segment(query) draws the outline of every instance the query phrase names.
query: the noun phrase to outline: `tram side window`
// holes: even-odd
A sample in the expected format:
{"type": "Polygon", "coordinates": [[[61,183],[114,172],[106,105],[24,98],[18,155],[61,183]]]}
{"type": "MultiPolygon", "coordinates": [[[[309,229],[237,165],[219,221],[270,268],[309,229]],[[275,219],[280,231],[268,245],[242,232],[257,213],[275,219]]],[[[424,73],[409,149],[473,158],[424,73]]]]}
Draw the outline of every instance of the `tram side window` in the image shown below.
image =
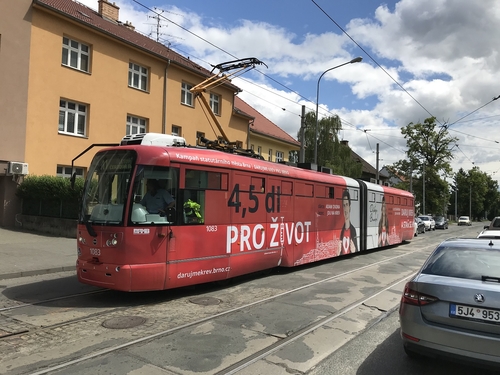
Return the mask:
{"type": "Polygon", "coordinates": [[[297,182],[295,186],[295,194],[296,196],[309,197],[313,197],[314,195],[314,185],[305,183],[297,182]]]}
{"type": "Polygon", "coordinates": [[[287,196],[291,196],[293,192],[293,183],[290,181],[282,181],[281,184],[281,195],[287,196]]]}
{"type": "Polygon", "coordinates": [[[334,187],[322,186],[318,186],[317,191],[316,197],[323,198],[328,198],[333,199],[334,197],[334,187]]]}
{"type": "Polygon", "coordinates": [[[198,189],[221,190],[228,190],[228,178],[227,174],[216,172],[205,171],[195,170],[186,170],[185,177],[185,189],[198,189]]]}
{"type": "Polygon", "coordinates": [[[164,224],[175,224],[175,210],[178,209],[178,179],[179,169],[160,166],[138,166],[133,189],[133,207],[131,211],[131,219],[133,223],[164,224]]]}
{"type": "Polygon", "coordinates": [[[257,177],[253,177],[252,175],[251,180],[251,186],[254,186],[254,192],[257,193],[264,193],[265,191],[265,178],[257,177]]]}
{"type": "Polygon", "coordinates": [[[205,215],[205,190],[223,190],[227,191],[228,187],[228,174],[218,172],[195,170],[191,170],[187,169],[185,173],[184,189],[180,192],[180,197],[179,201],[182,202],[181,221],[184,224],[203,224],[205,215]]]}

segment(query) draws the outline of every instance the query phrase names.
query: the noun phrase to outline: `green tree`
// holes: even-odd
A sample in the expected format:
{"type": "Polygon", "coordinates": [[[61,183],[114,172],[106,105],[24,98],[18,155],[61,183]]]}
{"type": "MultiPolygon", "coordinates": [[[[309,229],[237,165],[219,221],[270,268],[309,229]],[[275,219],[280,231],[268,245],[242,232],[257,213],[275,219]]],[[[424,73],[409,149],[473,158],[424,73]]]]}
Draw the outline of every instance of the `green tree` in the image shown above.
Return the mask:
{"type": "Polygon", "coordinates": [[[491,219],[498,214],[498,210],[500,201],[500,194],[498,190],[498,183],[488,175],[477,167],[474,167],[468,171],[461,169],[454,175],[454,187],[458,189],[457,200],[457,214],[471,216],[471,219],[476,220],[487,217],[491,219]]]}
{"type": "MultiPolygon", "coordinates": [[[[342,128],[341,119],[337,115],[329,117],[323,118],[318,122],[317,166],[325,166],[331,168],[335,174],[356,178],[361,177],[362,168],[361,164],[356,162],[351,156],[351,151],[349,147],[339,143],[338,134],[342,128]]],[[[305,114],[304,140],[305,162],[313,162],[314,158],[314,143],[316,132],[316,113],[311,111],[305,114]]],[[[302,136],[299,130],[298,139],[300,142],[302,136]]]]}
{"type": "MultiPolygon", "coordinates": [[[[326,165],[326,161],[332,160],[334,153],[334,147],[337,142],[338,144],[338,132],[342,127],[340,118],[337,116],[322,118],[318,123],[317,165],[326,165]]],[[[305,160],[307,162],[314,162],[314,154],[315,144],[314,140],[316,135],[316,117],[315,112],[310,112],[306,113],[305,118],[304,140],[305,160]]],[[[299,130],[298,139],[300,142],[302,136],[299,130]]]]}
{"type": "Polygon", "coordinates": [[[400,130],[406,140],[407,148],[407,160],[400,160],[389,167],[396,176],[405,176],[405,184],[412,180],[413,184],[412,188],[417,201],[421,204],[420,214],[424,209],[424,203],[426,213],[446,213],[450,197],[449,188],[445,178],[453,173],[450,163],[453,158],[452,149],[459,138],[449,136],[447,125],[437,127],[435,116],[425,119],[423,123],[410,123],[400,130]]]}
{"type": "Polygon", "coordinates": [[[347,146],[338,142],[334,145],[333,160],[325,162],[325,166],[332,169],[335,174],[353,178],[360,178],[362,174],[362,166],[361,162],[357,162],[352,158],[351,149],[347,146]]]}

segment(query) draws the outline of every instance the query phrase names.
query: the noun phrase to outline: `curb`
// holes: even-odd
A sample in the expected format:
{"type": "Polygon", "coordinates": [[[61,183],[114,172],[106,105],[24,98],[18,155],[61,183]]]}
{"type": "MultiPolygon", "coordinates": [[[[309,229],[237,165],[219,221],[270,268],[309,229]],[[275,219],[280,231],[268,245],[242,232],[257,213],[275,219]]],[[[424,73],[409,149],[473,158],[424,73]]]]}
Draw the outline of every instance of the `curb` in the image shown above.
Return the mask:
{"type": "Polygon", "coordinates": [[[21,271],[13,273],[4,274],[0,274],[0,280],[4,280],[17,278],[35,276],[53,273],[71,271],[76,271],[76,265],[67,266],[36,270],[25,271],[21,271]]]}

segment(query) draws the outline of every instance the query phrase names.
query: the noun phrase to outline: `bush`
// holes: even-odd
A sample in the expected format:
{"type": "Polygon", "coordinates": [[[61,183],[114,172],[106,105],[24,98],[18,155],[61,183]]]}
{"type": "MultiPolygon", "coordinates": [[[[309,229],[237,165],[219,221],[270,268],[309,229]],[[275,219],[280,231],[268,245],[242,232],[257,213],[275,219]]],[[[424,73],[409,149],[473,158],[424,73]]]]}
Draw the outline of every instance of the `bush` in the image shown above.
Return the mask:
{"type": "Polygon", "coordinates": [[[77,219],[78,215],[78,210],[83,190],[84,180],[80,178],[75,180],[74,188],[72,188],[70,180],[66,178],[45,175],[43,176],[27,176],[17,188],[16,195],[23,200],[23,214],[32,215],[77,219]]]}

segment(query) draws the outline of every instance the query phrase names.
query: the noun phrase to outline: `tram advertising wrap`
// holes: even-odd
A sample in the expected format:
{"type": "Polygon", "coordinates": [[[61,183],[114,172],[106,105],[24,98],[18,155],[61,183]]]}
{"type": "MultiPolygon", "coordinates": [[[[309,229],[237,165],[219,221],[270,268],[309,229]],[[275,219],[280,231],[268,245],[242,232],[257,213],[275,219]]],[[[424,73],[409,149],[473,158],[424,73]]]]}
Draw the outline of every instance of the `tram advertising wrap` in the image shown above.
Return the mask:
{"type": "Polygon", "coordinates": [[[292,267],[355,252],[398,244],[413,239],[414,197],[408,192],[353,179],[208,149],[166,146],[125,145],[104,149],[96,154],[88,170],[78,227],[78,249],[77,272],[80,282],[97,286],[126,291],[160,290],[220,280],[277,266],[292,267]]]}

